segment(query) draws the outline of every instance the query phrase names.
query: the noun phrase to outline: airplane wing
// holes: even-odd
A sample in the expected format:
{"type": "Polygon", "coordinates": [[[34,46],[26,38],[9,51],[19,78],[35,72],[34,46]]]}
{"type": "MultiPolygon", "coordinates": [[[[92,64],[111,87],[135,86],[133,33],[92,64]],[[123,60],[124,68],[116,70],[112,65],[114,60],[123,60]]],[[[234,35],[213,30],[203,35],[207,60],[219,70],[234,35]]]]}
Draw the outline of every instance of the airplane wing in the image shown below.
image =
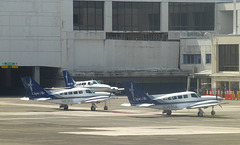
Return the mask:
{"type": "Polygon", "coordinates": [[[53,87],[51,88],[43,88],[46,90],[59,90],[68,89],[72,89],[69,87],[56,87],[58,88],[53,87]]]}
{"type": "Polygon", "coordinates": [[[215,100],[209,100],[207,101],[203,101],[196,103],[190,105],[186,107],[186,109],[190,109],[201,108],[207,108],[207,107],[219,105],[224,104],[224,103],[219,102],[221,101],[215,100]]]}
{"type": "Polygon", "coordinates": [[[84,100],[80,102],[79,101],[79,105],[81,103],[90,103],[99,102],[107,100],[111,99],[110,98],[109,96],[99,96],[95,97],[92,97],[88,99],[84,100]]]}

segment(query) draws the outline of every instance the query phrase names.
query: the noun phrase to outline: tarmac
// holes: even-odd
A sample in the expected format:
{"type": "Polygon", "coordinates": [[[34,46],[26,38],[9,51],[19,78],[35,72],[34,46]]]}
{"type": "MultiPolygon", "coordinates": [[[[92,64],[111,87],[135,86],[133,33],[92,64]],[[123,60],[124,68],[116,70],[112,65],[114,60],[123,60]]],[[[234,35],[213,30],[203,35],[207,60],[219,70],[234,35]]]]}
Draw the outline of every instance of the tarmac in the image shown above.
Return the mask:
{"type": "Polygon", "coordinates": [[[118,96],[117,99],[112,99],[109,103],[109,110],[105,111],[103,109],[104,103],[97,104],[98,107],[96,111],[90,111],[91,104],[82,104],[70,106],[68,112],[58,108],[60,105],[43,102],[25,101],[20,100],[21,97],[4,97],[0,98],[0,144],[9,145],[42,145],[46,144],[57,145],[67,145],[65,144],[78,145],[138,145],[195,145],[240,145],[240,101],[225,100],[229,103],[221,106],[223,107],[215,106],[216,115],[211,116],[211,107],[204,110],[205,114],[202,118],[197,116],[198,109],[174,111],[171,116],[163,115],[161,110],[157,110],[148,108],[126,107],[121,106],[122,103],[128,103],[126,96],[118,96]]]}

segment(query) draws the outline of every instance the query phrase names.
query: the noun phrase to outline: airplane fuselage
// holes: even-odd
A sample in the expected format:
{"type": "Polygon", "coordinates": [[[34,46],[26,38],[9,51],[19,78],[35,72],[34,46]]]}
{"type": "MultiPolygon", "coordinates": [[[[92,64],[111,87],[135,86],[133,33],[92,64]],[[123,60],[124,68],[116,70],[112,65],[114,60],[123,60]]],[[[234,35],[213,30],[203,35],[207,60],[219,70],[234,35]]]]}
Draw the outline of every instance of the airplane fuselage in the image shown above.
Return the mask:
{"type": "Polygon", "coordinates": [[[107,92],[95,92],[89,89],[85,88],[81,88],[75,87],[77,88],[67,89],[61,90],[53,92],[52,94],[54,97],[54,99],[45,100],[48,102],[60,104],[76,104],[87,103],[92,100],[106,100],[110,98],[109,95],[111,94],[107,92]]]}
{"type": "Polygon", "coordinates": [[[223,100],[221,97],[211,96],[201,96],[197,94],[194,92],[182,92],[178,93],[174,93],[160,96],[153,96],[154,104],[155,105],[149,106],[149,107],[157,109],[168,110],[177,110],[188,109],[189,106],[193,107],[193,109],[195,104],[197,106],[202,105],[203,107],[207,104],[214,104],[222,101],[223,100]]]}
{"type": "Polygon", "coordinates": [[[91,81],[82,81],[76,82],[76,87],[84,88],[88,88],[96,92],[109,92],[111,89],[112,88],[108,85],[104,84],[100,84],[98,81],[94,80],[89,80],[91,81]]]}

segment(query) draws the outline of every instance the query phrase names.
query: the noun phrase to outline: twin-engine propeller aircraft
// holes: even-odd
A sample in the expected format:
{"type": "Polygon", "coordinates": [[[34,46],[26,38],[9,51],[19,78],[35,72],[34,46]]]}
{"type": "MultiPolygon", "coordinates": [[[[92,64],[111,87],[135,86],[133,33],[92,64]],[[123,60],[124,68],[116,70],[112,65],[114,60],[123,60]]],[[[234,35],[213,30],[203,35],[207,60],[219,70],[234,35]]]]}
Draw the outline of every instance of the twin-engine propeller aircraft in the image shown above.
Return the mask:
{"type": "Polygon", "coordinates": [[[172,110],[193,109],[198,109],[198,117],[202,117],[204,113],[202,109],[202,108],[206,109],[204,108],[212,107],[211,115],[215,115],[214,106],[219,105],[220,107],[222,103],[221,103],[223,99],[221,97],[211,96],[201,96],[198,94],[194,92],[183,92],[175,93],[160,95],[154,95],[150,96],[146,95],[143,91],[132,82],[125,82],[124,84],[124,88],[127,96],[129,100],[130,104],[126,104],[126,103],[122,104],[122,106],[130,106],[147,107],[164,110],[163,111],[163,113],[167,113],[167,115],[171,115],[172,111],[172,110]]]}
{"type": "Polygon", "coordinates": [[[27,100],[44,101],[53,103],[60,104],[60,108],[64,108],[64,110],[68,110],[68,105],[90,103],[92,104],[91,109],[93,111],[95,111],[97,107],[95,104],[102,102],[105,102],[104,110],[108,110],[108,107],[106,101],[110,99],[111,97],[111,93],[107,92],[95,92],[87,88],[76,88],[62,89],[51,92],[48,92],[44,89],[36,82],[30,77],[22,77],[22,82],[24,86],[29,97],[29,98],[23,97],[25,98],[21,98],[21,100],[27,100]]]}
{"type": "Polygon", "coordinates": [[[120,93],[118,92],[123,91],[123,88],[113,87],[110,86],[105,84],[102,84],[95,80],[81,81],[79,81],[75,82],[67,70],[64,70],[63,73],[64,78],[65,82],[65,86],[68,87],[73,88],[75,87],[88,88],[95,91],[96,92],[101,92],[99,91],[107,92],[120,93]]]}

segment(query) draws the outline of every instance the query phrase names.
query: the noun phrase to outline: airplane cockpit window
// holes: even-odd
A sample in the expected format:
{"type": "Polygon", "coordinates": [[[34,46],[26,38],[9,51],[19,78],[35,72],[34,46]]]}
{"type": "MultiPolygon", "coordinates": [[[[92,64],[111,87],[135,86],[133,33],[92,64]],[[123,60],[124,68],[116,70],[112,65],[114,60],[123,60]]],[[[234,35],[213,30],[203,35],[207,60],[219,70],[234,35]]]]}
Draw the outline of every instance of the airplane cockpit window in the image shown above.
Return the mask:
{"type": "Polygon", "coordinates": [[[197,98],[199,97],[195,94],[193,93],[192,92],[191,97],[196,98],[197,98]]]}
{"type": "Polygon", "coordinates": [[[60,95],[63,95],[63,93],[60,93],[60,95]]]}
{"type": "Polygon", "coordinates": [[[90,90],[86,90],[86,93],[91,94],[92,94],[92,91],[90,90]]]}

